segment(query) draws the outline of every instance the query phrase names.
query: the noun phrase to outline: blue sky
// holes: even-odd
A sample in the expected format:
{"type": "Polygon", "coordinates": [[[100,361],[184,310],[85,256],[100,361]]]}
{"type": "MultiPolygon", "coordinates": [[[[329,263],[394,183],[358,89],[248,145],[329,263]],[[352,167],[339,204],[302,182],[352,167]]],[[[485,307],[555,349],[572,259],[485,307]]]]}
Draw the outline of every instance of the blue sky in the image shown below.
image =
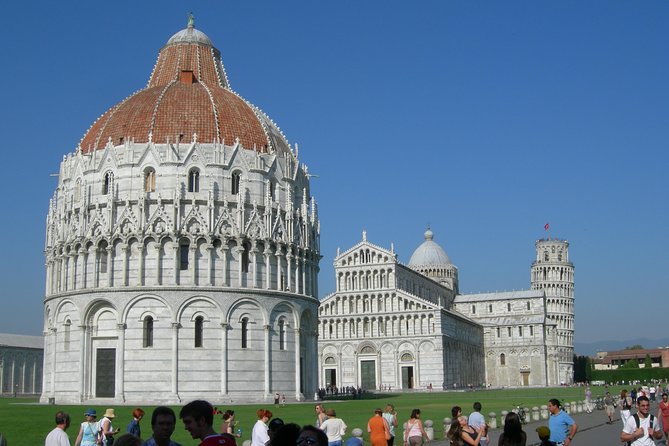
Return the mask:
{"type": "Polygon", "coordinates": [[[662,336],[668,287],[660,285],[669,271],[668,200],[669,59],[667,55],[669,2],[663,1],[336,1],[255,1],[243,2],[210,1],[16,2],[0,29],[2,64],[0,75],[4,174],[0,176],[5,205],[0,224],[4,244],[0,261],[0,332],[40,334],[44,285],[44,222],[61,156],[73,150],[88,127],[102,112],[145,85],[162,44],[185,25],[187,12],[193,10],[197,28],[206,33],[221,52],[232,87],[278,122],[290,142],[300,144],[300,157],[318,177],[311,180],[322,223],[321,298],[334,289],[332,261],[338,247],[347,249],[359,241],[364,228],[371,242],[388,247],[392,241],[403,263],[421,242],[427,224],[459,269],[461,292],[528,289],[535,240],[546,236],[543,223],[551,222],[550,235],[570,240],[570,255],[576,269],[576,342],[662,336]],[[643,333],[633,322],[642,318],[643,333]]]}

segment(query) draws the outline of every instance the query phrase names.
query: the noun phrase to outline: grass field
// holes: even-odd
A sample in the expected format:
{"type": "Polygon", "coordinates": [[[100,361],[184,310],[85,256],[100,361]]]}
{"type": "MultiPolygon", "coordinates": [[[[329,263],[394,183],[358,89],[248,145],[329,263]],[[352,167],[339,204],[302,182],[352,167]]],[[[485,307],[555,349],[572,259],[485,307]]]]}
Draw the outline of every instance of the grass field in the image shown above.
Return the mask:
{"type": "MultiPolygon", "coordinates": [[[[338,415],[348,426],[348,435],[355,426],[365,430],[367,422],[376,407],[382,407],[388,403],[393,404],[397,411],[400,426],[407,420],[413,408],[421,408],[423,420],[434,420],[435,438],[443,438],[443,419],[450,416],[451,407],[455,405],[462,406],[464,414],[469,414],[474,401],[481,401],[486,419],[489,412],[496,412],[498,417],[502,410],[510,410],[519,404],[529,408],[546,404],[548,399],[557,398],[563,401],[575,401],[584,399],[584,388],[580,387],[558,388],[490,390],[456,392],[431,392],[371,394],[360,400],[325,400],[324,405],[335,409],[338,415]]],[[[0,398],[0,429],[9,441],[8,446],[41,445],[46,435],[54,426],[53,417],[56,411],[63,410],[71,414],[72,426],[67,431],[73,446],[81,423],[84,419],[83,414],[89,406],[41,405],[34,399],[10,398],[0,398]]],[[[256,420],[255,411],[262,407],[270,409],[276,417],[302,425],[315,423],[314,403],[290,403],[283,407],[276,408],[271,404],[235,405],[231,407],[218,404],[215,400],[209,401],[221,410],[234,409],[236,417],[243,432],[242,441],[247,439],[256,420]]],[[[135,406],[109,406],[115,408],[116,416],[114,425],[124,431],[127,424],[131,419],[131,412],[135,406]]],[[[178,420],[173,439],[185,446],[197,444],[183,428],[178,420]]],[[[142,407],[147,413],[141,424],[143,437],[147,438],[151,435],[150,416],[154,406],[148,405],[142,407]]],[[[604,393],[604,388],[593,388],[593,397],[604,393]]],[[[101,416],[107,407],[93,406],[101,416]]],[[[220,415],[215,418],[215,430],[221,425],[220,415]]],[[[619,388],[611,388],[612,393],[619,392],[619,388]]],[[[179,407],[172,406],[178,416],[179,407]]]]}

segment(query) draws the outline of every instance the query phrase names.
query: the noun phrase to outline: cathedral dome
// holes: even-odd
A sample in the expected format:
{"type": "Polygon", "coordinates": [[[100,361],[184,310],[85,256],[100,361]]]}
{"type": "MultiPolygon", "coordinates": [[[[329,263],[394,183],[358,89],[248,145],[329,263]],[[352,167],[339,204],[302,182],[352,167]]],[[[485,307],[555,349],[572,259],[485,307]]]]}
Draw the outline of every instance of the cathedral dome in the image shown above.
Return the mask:
{"type": "Polygon", "coordinates": [[[80,142],[81,151],[85,153],[104,148],[109,141],[114,145],[119,145],[127,141],[138,143],[154,142],[163,144],[197,140],[203,143],[223,142],[227,145],[233,145],[238,138],[243,147],[266,153],[277,151],[286,152],[290,150],[287,141],[277,126],[259,109],[230,89],[219,52],[205,34],[195,29],[191,21],[187,28],[174,34],[160,51],[153,71],[146,87],[130,96],[105,112],[89,129],[80,142]]]}
{"type": "Polygon", "coordinates": [[[409,267],[428,266],[437,266],[452,265],[452,263],[445,251],[440,245],[433,241],[433,233],[429,228],[424,234],[425,240],[414,252],[411,257],[408,265],[409,267]]]}

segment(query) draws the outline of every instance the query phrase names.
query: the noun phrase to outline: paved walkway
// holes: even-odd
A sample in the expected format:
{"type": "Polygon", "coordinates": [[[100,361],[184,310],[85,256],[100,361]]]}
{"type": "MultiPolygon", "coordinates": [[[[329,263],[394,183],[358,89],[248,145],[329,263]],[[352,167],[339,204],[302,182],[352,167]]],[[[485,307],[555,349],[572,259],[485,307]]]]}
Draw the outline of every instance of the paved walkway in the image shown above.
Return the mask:
{"type": "MultiPolygon", "coordinates": [[[[592,414],[583,413],[572,415],[578,426],[578,431],[571,444],[574,446],[584,446],[625,445],[620,440],[620,435],[623,427],[617,410],[613,424],[606,424],[607,418],[605,411],[601,410],[595,410],[592,414]]],[[[539,445],[539,440],[535,429],[542,425],[548,425],[548,420],[542,420],[524,425],[523,428],[527,435],[527,446],[539,445]]],[[[430,443],[430,446],[449,446],[449,442],[443,439],[443,433],[440,425],[435,431],[435,435],[437,439],[430,443]]],[[[491,446],[496,446],[502,430],[499,428],[491,431],[489,435],[491,446]]],[[[651,413],[657,415],[657,404],[652,404],[651,413]]],[[[656,445],[665,445],[664,440],[657,440],[656,445]]]]}

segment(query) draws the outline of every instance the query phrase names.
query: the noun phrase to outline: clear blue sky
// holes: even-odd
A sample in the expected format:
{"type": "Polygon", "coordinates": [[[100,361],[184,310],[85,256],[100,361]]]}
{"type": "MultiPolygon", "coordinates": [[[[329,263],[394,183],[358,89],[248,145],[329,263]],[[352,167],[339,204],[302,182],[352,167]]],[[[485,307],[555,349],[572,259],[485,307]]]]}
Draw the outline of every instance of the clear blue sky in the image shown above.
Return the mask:
{"type": "Polygon", "coordinates": [[[188,10],[221,52],[232,87],[271,116],[291,142],[300,144],[300,157],[318,177],[311,180],[322,223],[321,298],[334,289],[332,261],[338,246],[345,250],[359,241],[364,228],[371,242],[387,247],[393,242],[403,263],[421,242],[427,223],[459,269],[462,292],[528,289],[535,240],[546,236],[543,223],[551,222],[551,235],[571,241],[570,256],[576,267],[576,342],[663,336],[668,294],[665,283],[669,270],[667,150],[669,122],[669,1],[353,1],[252,1],[14,2],[0,30],[2,100],[0,106],[4,171],[0,178],[4,207],[0,224],[3,240],[0,261],[0,331],[29,334],[41,333],[45,276],[43,250],[46,211],[61,157],[74,149],[81,136],[102,112],[145,85],[161,46],[186,24],[188,10]]]}

